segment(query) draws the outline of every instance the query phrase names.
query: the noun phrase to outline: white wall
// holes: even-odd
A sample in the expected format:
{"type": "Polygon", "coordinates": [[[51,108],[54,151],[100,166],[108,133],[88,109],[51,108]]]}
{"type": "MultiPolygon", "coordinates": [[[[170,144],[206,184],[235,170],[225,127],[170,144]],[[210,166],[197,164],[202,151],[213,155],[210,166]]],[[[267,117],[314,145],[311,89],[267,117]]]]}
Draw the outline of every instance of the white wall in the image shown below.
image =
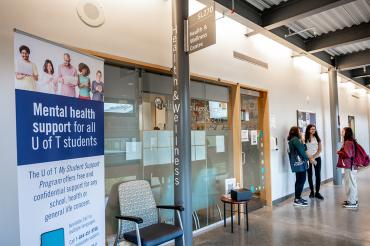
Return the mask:
{"type": "MultiPolygon", "coordinates": [[[[0,218],[1,218],[0,245],[18,245],[18,220],[16,162],[15,117],[13,75],[13,27],[58,42],[74,46],[113,54],[165,66],[171,66],[171,0],[137,0],[101,1],[105,12],[106,20],[104,25],[98,28],[88,27],[79,20],[75,8],[78,0],[60,1],[30,0],[5,0],[0,2],[1,13],[0,18],[0,52],[1,56],[0,67],[1,88],[0,96],[5,116],[0,124],[0,144],[2,169],[0,183],[0,192],[5,201],[1,203],[0,218]]],[[[271,153],[273,199],[277,199],[293,192],[295,178],[290,171],[285,155],[284,143],[289,127],[296,124],[296,109],[316,112],[318,129],[324,140],[323,179],[332,177],[331,163],[330,130],[328,82],[320,78],[320,66],[304,57],[292,58],[290,50],[260,35],[247,38],[244,35],[246,28],[226,17],[217,21],[217,44],[191,55],[191,72],[217,77],[267,89],[270,93],[270,113],[276,117],[276,128],[271,128],[271,134],[279,138],[280,150],[271,153]],[[269,63],[268,70],[232,58],[233,49],[269,63]]],[[[340,106],[343,118],[348,114],[356,116],[356,134],[361,137],[360,142],[369,148],[368,108],[367,97],[356,99],[341,91],[340,96],[340,106]]],[[[191,12],[201,6],[192,0],[191,12]]]]}
{"type": "Polygon", "coordinates": [[[348,126],[348,116],[355,116],[355,136],[357,140],[364,148],[368,153],[370,149],[369,144],[369,131],[367,130],[369,126],[368,109],[368,96],[366,93],[356,92],[353,87],[349,87],[345,85],[341,85],[338,90],[339,98],[340,122],[342,128],[348,126]]]}

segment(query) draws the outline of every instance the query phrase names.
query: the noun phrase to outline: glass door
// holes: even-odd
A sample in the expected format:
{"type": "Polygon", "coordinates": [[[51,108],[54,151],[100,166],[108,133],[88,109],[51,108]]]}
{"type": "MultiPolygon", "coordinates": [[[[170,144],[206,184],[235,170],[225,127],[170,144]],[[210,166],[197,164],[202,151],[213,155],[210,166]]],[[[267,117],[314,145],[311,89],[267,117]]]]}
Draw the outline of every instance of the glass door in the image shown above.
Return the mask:
{"type": "Polygon", "coordinates": [[[261,107],[262,98],[259,92],[249,90],[241,89],[241,151],[242,173],[242,177],[243,187],[251,190],[257,197],[261,197],[261,194],[265,188],[265,171],[263,138],[264,134],[262,130],[261,107]]]}
{"type": "Polygon", "coordinates": [[[209,83],[191,81],[190,87],[191,91],[191,131],[192,163],[192,199],[193,209],[192,213],[195,231],[196,230],[222,220],[222,215],[219,202],[221,197],[225,192],[224,180],[233,177],[232,134],[230,129],[229,88],[217,85],[207,84],[209,83]]]}

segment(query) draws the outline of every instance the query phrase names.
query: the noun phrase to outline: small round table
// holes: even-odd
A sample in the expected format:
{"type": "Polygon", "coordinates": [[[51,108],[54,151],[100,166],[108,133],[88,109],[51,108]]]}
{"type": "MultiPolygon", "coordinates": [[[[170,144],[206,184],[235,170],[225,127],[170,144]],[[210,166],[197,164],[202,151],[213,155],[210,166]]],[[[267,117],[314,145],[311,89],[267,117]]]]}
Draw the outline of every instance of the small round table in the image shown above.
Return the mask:
{"type": "Polygon", "coordinates": [[[240,205],[245,205],[245,210],[244,214],[246,215],[246,223],[247,231],[249,231],[248,212],[248,201],[250,200],[244,201],[238,201],[234,200],[230,197],[225,195],[223,195],[220,199],[223,204],[224,210],[224,227],[226,227],[226,204],[230,204],[231,210],[231,233],[233,233],[233,218],[234,212],[233,205],[237,205],[238,207],[237,214],[238,212],[238,225],[240,225],[240,205]]]}

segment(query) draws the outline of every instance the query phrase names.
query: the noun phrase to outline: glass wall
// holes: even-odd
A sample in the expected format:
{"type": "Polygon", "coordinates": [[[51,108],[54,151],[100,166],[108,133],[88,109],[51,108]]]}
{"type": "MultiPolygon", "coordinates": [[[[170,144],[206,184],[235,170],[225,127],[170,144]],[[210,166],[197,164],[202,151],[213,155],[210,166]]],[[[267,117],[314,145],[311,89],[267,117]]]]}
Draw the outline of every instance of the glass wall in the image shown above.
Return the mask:
{"type": "MultiPolygon", "coordinates": [[[[167,76],[145,72],[143,74],[143,88],[142,92],[143,108],[142,114],[143,136],[143,167],[144,179],[150,181],[151,187],[156,200],[157,204],[170,205],[174,203],[174,191],[173,182],[174,176],[173,153],[173,118],[171,98],[172,90],[172,78],[167,76]]],[[[167,222],[173,222],[173,211],[169,210],[161,210],[161,218],[167,222]]]]}
{"type": "MultiPolygon", "coordinates": [[[[106,182],[105,186],[106,202],[106,230],[107,238],[114,238],[117,228],[117,223],[115,216],[119,214],[118,191],[118,185],[123,182],[138,179],[146,179],[150,184],[157,204],[173,204],[174,198],[173,175],[173,133],[172,80],[170,76],[146,72],[141,69],[133,69],[109,65],[105,65],[105,174],[106,182]]],[[[193,228],[198,229],[220,220],[222,216],[219,206],[219,198],[225,191],[224,179],[233,177],[232,140],[230,117],[229,89],[225,87],[191,81],[191,109],[192,172],[193,228]]],[[[173,222],[173,211],[163,211],[160,217],[168,222],[173,222]]]]}
{"type": "Polygon", "coordinates": [[[192,135],[192,188],[193,210],[193,216],[195,223],[195,228],[198,229],[216,222],[222,219],[222,215],[220,209],[221,204],[219,202],[221,195],[225,194],[225,188],[224,179],[234,177],[234,172],[232,152],[232,133],[230,128],[231,122],[230,116],[229,89],[226,87],[199,82],[192,81],[190,86],[191,104],[191,113],[192,119],[191,123],[192,135]]]}
{"type": "Polygon", "coordinates": [[[140,125],[142,104],[139,81],[139,71],[133,69],[129,69],[106,65],[105,68],[105,101],[104,105],[105,115],[105,181],[106,207],[106,233],[108,237],[116,234],[117,228],[117,223],[115,216],[119,214],[118,195],[118,184],[131,180],[142,179],[143,175],[141,129],[140,125]]]}
{"type": "MultiPolygon", "coordinates": [[[[146,72],[140,69],[131,69],[109,65],[105,65],[105,153],[105,167],[106,221],[106,232],[108,240],[112,240],[117,230],[117,221],[114,216],[120,214],[118,198],[118,185],[123,182],[139,179],[146,179],[150,184],[157,204],[173,204],[173,158],[172,107],[170,99],[172,81],[170,77],[146,72]]],[[[173,212],[163,210],[161,215],[162,221],[173,222],[173,212]]]]}

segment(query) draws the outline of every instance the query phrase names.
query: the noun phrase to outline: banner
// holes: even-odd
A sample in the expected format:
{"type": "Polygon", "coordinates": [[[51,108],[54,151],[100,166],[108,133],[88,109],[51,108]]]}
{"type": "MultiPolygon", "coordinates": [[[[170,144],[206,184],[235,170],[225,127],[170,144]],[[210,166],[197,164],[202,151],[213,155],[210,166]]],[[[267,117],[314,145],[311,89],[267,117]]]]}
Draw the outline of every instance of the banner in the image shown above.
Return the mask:
{"type": "Polygon", "coordinates": [[[15,31],[14,37],[15,87],[16,110],[18,185],[20,236],[21,245],[34,246],[56,246],[105,245],[104,163],[104,84],[103,73],[105,64],[102,60],[73,51],[62,46],[21,32],[15,31]]]}

